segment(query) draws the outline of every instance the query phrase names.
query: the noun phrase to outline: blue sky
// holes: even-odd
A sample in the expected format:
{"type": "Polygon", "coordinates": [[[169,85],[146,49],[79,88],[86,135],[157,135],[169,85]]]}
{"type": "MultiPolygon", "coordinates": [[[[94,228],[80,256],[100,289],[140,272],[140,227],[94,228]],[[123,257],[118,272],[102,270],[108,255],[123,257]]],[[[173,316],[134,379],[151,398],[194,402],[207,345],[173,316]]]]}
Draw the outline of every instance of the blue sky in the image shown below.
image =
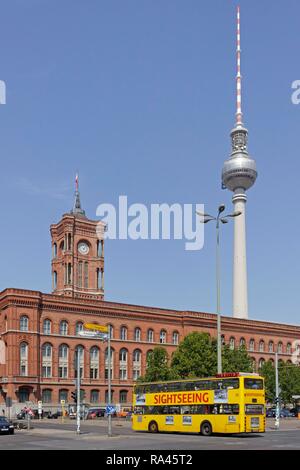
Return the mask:
{"type": "MultiPolygon", "coordinates": [[[[230,153],[229,133],[234,124],[235,102],[235,1],[173,0],[10,0],[1,2],[0,55],[0,79],[5,81],[7,89],[7,105],[0,106],[1,170],[1,252],[0,288],[18,287],[49,292],[51,288],[51,252],[49,226],[72,208],[75,171],[79,170],[82,203],[89,217],[95,219],[97,205],[104,202],[115,203],[120,195],[127,194],[129,203],[204,203],[210,213],[222,202],[231,210],[231,193],[221,189],[220,176],[223,163],[230,153]]],[[[300,3],[296,0],[282,2],[241,0],[243,100],[244,121],[249,131],[249,152],[256,159],[259,175],[255,186],[248,192],[247,226],[249,318],[299,324],[299,186],[298,177],[300,169],[299,144],[300,107],[291,103],[291,83],[300,77],[298,50],[300,3]]],[[[108,241],[106,245],[105,276],[107,300],[180,309],[214,312],[216,306],[215,283],[215,235],[213,226],[208,223],[205,227],[205,243],[202,251],[184,251],[184,241],[108,241]]],[[[221,250],[222,254],[222,314],[231,316],[233,225],[222,226],[221,250]]]]}

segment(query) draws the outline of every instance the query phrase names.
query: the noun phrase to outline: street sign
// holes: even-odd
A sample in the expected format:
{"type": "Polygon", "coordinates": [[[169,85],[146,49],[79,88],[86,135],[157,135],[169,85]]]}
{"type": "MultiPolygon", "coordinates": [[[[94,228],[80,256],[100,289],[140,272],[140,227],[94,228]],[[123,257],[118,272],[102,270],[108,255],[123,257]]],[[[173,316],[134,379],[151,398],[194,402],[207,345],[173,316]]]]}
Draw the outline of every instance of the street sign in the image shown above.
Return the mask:
{"type": "Polygon", "coordinates": [[[113,406],[106,406],[106,412],[109,416],[109,414],[113,414],[115,411],[115,407],[113,406]]]}
{"type": "Polygon", "coordinates": [[[109,331],[107,326],[99,325],[95,324],[85,323],[83,327],[89,330],[94,330],[106,333],[109,331]]]}
{"type": "Polygon", "coordinates": [[[102,333],[99,331],[98,331],[83,330],[78,333],[80,336],[93,338],[97,338],[102,339],[103,333],[102,333]]]}

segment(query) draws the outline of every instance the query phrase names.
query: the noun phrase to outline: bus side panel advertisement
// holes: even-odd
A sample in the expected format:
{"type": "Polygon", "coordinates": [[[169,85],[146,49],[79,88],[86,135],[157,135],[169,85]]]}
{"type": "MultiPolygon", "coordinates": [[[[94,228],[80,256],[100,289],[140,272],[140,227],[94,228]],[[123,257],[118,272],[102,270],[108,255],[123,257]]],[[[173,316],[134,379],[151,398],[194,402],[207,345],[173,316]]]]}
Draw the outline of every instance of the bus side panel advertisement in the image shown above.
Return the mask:
{"type": "Polygon", "coordinates": [[[190,416],[183,416],[182,423],[184,425],[192,425],[192,417],[190,416]]]}
{"type": "Polygon", "coordinates": [[[167,425],[173,425],[174,423],[174,416],[166,416],[165,423],[167,425]]]}

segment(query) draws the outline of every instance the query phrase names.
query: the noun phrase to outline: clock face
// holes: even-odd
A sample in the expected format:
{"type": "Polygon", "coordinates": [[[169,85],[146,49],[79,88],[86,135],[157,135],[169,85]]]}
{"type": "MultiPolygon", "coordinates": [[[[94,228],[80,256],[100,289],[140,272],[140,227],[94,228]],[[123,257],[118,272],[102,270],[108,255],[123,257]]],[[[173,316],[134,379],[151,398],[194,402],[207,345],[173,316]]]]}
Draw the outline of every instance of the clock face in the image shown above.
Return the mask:
{"type": "Polygon", "coordinates": [[[80,253],[84,255],[88,254],[89,250],[89,249],[88,245],[84,242],[80,242],[78,246],[78,250],[80,253]]]}

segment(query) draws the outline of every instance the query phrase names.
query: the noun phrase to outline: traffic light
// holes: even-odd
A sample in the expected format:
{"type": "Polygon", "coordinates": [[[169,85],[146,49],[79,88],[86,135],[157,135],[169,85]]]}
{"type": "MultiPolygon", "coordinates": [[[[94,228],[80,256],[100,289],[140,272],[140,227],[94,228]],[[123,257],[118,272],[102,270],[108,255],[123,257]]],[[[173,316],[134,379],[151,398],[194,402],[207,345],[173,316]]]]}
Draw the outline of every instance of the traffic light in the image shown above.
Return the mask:
{"type": "Polygon", "coordinates": [[[77,391],[76,390],[71,392],[71,396],[74,402],[77,403],[77,391]]]}

